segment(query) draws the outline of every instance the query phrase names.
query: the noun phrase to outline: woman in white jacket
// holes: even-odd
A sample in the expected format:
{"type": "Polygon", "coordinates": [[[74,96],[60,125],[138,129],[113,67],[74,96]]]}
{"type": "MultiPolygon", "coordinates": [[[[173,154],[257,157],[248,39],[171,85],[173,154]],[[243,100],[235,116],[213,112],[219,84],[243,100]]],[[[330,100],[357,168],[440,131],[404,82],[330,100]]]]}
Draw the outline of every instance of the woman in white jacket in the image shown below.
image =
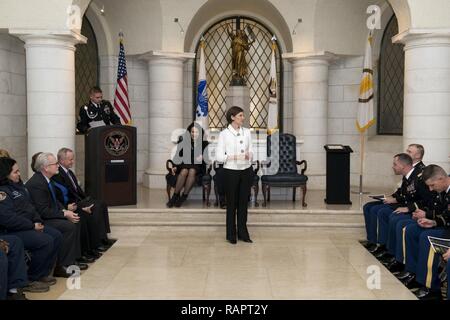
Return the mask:
{"type": "Polygon", "coordinates": [[[216,160],[224,164],[224,178],[226,202],[227,206],[226,221],[226,238],[231,244],[236,244],[236,214],[237,216],[237,238],[242,241],[252,243],[247,228],[247,216],[248,200],[251,186],[252,170],[252,166],[253,150],[250,130],[242,126],[245,118],[243,111],[240,107],[234,106],[227,111],[226,116],[229,126],[220,133],[216,150],[216,160]]]}

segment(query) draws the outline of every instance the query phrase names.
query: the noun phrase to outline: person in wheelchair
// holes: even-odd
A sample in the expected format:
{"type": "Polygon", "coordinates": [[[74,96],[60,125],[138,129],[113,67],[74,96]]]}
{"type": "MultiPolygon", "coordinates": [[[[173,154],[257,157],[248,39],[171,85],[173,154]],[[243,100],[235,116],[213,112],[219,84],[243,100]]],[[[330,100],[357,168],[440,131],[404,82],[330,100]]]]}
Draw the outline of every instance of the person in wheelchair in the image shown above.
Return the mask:
{"type": "Polygon", "coordinates": [[[173,160],[174,166],[171,170],[172,179],[176,180],[174,193],[166,205],[170,208],[174,206],[179,208],[187,198],[197,179],[205,174],[206,170],[206,166],[208,161],[207,157],[208,153],[207,149],[208,143],[204,136],[204,130],[198,123],[192,122],[187,128],[185,133],[179,138],[175,155],[173,160]]]}

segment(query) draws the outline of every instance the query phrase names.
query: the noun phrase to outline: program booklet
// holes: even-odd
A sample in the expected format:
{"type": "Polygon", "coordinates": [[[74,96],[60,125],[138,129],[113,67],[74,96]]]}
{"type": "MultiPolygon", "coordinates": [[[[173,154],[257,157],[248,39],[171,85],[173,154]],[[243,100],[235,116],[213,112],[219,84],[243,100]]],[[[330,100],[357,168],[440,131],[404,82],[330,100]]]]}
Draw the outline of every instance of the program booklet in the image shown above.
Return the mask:
{"type": "Polygon", "coordinates": [[[377,200],[381,201],[385,200],[385,195],[368,195],[369,197],[377,200]]]}

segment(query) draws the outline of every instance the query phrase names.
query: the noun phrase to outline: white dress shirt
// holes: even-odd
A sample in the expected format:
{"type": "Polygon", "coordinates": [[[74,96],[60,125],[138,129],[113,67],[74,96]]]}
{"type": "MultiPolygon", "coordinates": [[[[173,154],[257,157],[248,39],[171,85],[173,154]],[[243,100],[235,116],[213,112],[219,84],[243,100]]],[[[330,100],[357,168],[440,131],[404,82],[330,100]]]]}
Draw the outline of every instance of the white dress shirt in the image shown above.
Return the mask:
{"type": "Polygon", "coordinates": [[[224,164],[224,168],[234,170],[245,170],[251,166],[253,151],[251,133],[249,129],[241,127],[236,131],[230,124],[227,128],[220,132],[216,149],[216,160],[224,164]],[[231,157],[243,155],[247,152],[251,155],[249,160],[231,160],[231,157]]]}

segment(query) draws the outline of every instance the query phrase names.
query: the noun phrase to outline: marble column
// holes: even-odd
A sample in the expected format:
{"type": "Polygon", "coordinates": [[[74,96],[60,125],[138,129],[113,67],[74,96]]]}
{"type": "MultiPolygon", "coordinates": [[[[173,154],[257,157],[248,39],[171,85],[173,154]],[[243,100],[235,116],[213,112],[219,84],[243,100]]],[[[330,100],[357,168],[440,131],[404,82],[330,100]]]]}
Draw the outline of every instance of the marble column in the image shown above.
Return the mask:
{"type": "MultiPolygon", "coordinates": [[[[86,37],[73,33],[68,35],[31,34],[23,35],[17,35],[25,42],[26,56],[27,112],[27,126],[28,142],[27,151],[28,163],[30,163],[32,155],[38,152],[51,152],[56,154],[59,148],[68,147],[75,150],[75,125],[76,121],[75,110],[75,43],[86,43],[86,37]]],[[[28,166],[29,177],[32,171],[28,166]]]]}
{"type": "Polygon", "coordinates": [[[450,141],[450,30],[444,31],[440,30],[433,34],[430,29],[425,33],[412,32],[409,30],[394,37],[395,42],[405,43],[405,71],[404,94],[403,135],[403,142],[404,150],[410,143],[418,143],[424,145],[425,151],[424,163],[429,164],[436,164],[442,166],[445,170],[449,171],[450,141]]]}
{"type": "Polygon", "coordinates": [[[144,186],[151,188],[165,188],[166,183],[165,178],[167,171],[165,167],[166,162],[171,156],[171,152],[175,146],[179,131],[183,129],[183,66],[184,62],[195,57],[195,54],[187,53],[170,53],[151,51],[140,58],[148,61],[149,79],[149,166],[144,174],[143,181],[144,186]]]}
{"type": "Polygon", "coordinates": [[[320,52],[308,54],[287,54],[283,56],[291,61],[293,65],[293,132],[297,139],[304,141],[301,150],[298,150],[298,158],[307,160],[308,165],[308,169],[307,173],[310,178],[310,186],[313,188],[324,188],[325,184],[325,179],[326,157],[324,147],[327,143],[328,103],[328,79],[329,61],[335,58],[333,54],[326,52],[320,52]]]}

